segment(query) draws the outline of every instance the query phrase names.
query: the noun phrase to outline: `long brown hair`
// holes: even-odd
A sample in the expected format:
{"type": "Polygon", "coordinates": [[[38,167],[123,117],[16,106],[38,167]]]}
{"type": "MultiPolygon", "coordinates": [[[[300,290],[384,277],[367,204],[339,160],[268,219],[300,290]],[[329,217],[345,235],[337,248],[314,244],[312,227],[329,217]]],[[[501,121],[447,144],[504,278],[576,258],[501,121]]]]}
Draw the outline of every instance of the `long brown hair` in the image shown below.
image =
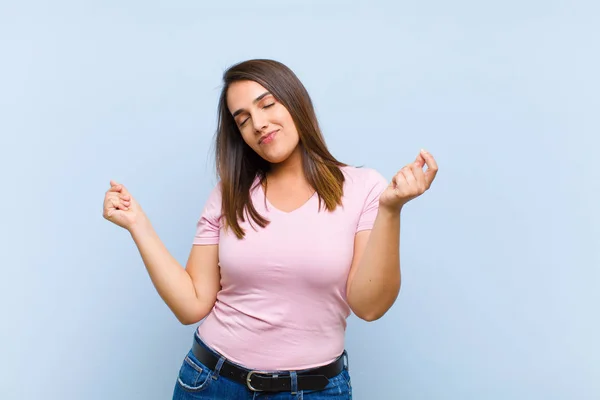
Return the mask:
{"type": "Polygon", "coordinates": [[[216,162],[217,174],[221,181],[222,201],[222,213],[225,228],[231,228],[237,237],[241,239],[246,235],[238,221],[245,221],[245,213],[257,224],[263,228],[270,222],[257,212],[251,200],[252,184],[258,176],[262,185],[271,165],[252,150],[244,141],[232,115],[227,107],[227,93],[231,84],[238,81],[254,81],[266,88],[289,112],[298,131],[304,172],[309,183],[315,190],[319,198],[319,210],[323,203],[328,211],[333,211],[342,201],[344,177],[340,167],[345,165],[334,158],[327,148],[319,126],[310,96],[304,86],[292,70],[280,62],[264,59],[257,59],[242,62],[232,66],[223,75],[223,84],[218,107],[218,123],[216,135],[216,162]]]}

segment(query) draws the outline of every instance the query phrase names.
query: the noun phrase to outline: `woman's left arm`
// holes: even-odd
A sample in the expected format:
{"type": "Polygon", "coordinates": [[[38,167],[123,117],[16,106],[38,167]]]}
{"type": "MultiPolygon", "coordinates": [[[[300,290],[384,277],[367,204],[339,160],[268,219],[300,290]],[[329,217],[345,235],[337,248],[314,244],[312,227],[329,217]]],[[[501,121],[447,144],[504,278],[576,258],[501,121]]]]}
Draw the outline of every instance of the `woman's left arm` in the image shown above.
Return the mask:
{"type": "Polygon", "coordinates": [[[422,150],[414,162],[402,168],[394,177],[388,186],[380,196],[378,213],[373,226],[371,230],[358,232],[355,237],[354,255],[346,289],[348,303],[353,312],[360,318],[367,321],[373,321],[379,319],[391,308],[399,293],[401,281],[399,243],[400,245],[400,217],[403,206],[409,201],[419,196],[429,189],[437,173],[438,167],[432,155],[422,150]],[[423,171],[425,164],[429,169],[423,171]]]}

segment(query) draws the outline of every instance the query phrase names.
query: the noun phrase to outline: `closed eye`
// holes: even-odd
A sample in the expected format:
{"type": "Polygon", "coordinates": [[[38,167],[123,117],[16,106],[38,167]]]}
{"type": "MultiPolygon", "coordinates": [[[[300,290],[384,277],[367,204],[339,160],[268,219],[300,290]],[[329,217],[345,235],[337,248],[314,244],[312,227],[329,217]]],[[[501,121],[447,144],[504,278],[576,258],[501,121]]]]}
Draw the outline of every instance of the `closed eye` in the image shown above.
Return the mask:
{"type": "MultiPolygon", "coordinates": [[[[274,103],[276,102],[269,104],[268,104],[264,106],[263,105],[263,109],[266,109],[271,107],[276,104],[274,103]]],[[[251,118],[249,117],[247,118],[240,123],[239,125],[242,126],[251,118]]]]}

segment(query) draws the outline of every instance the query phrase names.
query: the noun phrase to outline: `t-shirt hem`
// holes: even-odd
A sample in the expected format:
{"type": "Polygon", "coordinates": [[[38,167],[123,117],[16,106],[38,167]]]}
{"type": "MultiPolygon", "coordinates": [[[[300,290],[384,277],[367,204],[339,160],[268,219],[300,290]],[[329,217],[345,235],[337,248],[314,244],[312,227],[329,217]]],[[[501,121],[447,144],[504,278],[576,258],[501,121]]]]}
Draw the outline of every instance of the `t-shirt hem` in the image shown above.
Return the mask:
{"type": "Polygon", "coordinates": [[[212,245],[220,243],[218,238],[196,238],[193,240],[193,244],[196,245],[212,245]]]}

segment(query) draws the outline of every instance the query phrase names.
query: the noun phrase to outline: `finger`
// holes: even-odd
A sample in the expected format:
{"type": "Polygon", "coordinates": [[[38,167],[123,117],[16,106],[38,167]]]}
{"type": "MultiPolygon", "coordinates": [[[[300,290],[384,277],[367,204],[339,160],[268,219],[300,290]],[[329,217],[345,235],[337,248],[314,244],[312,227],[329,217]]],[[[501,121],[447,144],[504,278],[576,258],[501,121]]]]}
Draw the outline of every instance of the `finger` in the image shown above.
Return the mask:
{"type": "Polygon", "coordinates": [[[421,169],[425,164],[426,163],[421,153],[419,153],[416,158],[414,162],[412,163],[418,165],[421,169]]]}
{"type": "Polygon", "coordinates": [[[110,218],[117,214],[124,212],[124,210],[116,208],[111,208],[104,211],[103,216],[106,219],[110,220],[110,218]]]}
{"type": "Polygon", "coordinates": [[[104,208],[104,210],[103,214],[104,218],[108,219],[112,216],[113,216],[115,212],[120,211],[111,205],[113,204],[111,203],[104,208]]]}
{"type": "Polygon", "coordinates": [[[403,174],[406,180],[409,185],[414,186],[416,183],[416,179],[414,174],[413,174],[411,166],[404,166],[400,171],[401,174],[403,174]]]}
{"type": "MultiPolygon", "coordinates": [[[[130,196],[130,194],[126,188],[121,184],[117,184],[113,186],[107,191],[110,192],[117,192],[122,194],[126,196],[130,196]]],[[[112,180],[111,183],[113,182],[112,180]]]]}
{"type": "Polygon", "coordinates": [[[392,178],[392,182],[394,186],[394,189],[408,185],[406,178],[401,172],[399,172],[392,178]]]}
{"type": "Polygon", "coordinates": [[[107,197],[114,198],[127,202],[130,202],[131,200],[131,196],[129,195],[123,195],[122,193],[116,192],[111,192],[110,189],[107,193],[107,197]]]}
{"type": "Polygon", "coordinates": [[[104,202],[103,209],[103,214],[104,218],[108,218],[112,216],[114,211],[116,210],[113,199],[107,198],[106,198],[104,202]]]}
{"type": "Polygon", "coordinates": [[[128,206],[127,206],[119,199],[113,197],[110,200],[113,208],[123,210],[125,211],[128,210],[128,206]]]}
{"type": "Polygon", "coordinates": [[[120,184],[121,192],[124,196],[125,195],[129,196],[130,194],[126,187],[124,185],[120,184]]]}
{"type": "Polygon", "coordinates": [[[438,171],[438,166],[435,160],[431,154],[425,150],[421,150],[421,153],[425,161],[428,168],[425,172],[425,176],[427,185],[429,187],[435,178],[438,171]]]}
{"type": "Polygon", "coordinates": [[[427,187],[427,183],[426,179],[425,174],[422,168],[423,164],[419,164],[418,162],[414,162],[411,166],[411,170],[416,180],[418,186],[421,192],[425,191],[427,187]]]}
{"type": "Polygon", "coordinates": [[[116,185],[112,185],[110,189],[106,192],[121,192],[122,190],[122,185],[118,184],[116,185]]]}

